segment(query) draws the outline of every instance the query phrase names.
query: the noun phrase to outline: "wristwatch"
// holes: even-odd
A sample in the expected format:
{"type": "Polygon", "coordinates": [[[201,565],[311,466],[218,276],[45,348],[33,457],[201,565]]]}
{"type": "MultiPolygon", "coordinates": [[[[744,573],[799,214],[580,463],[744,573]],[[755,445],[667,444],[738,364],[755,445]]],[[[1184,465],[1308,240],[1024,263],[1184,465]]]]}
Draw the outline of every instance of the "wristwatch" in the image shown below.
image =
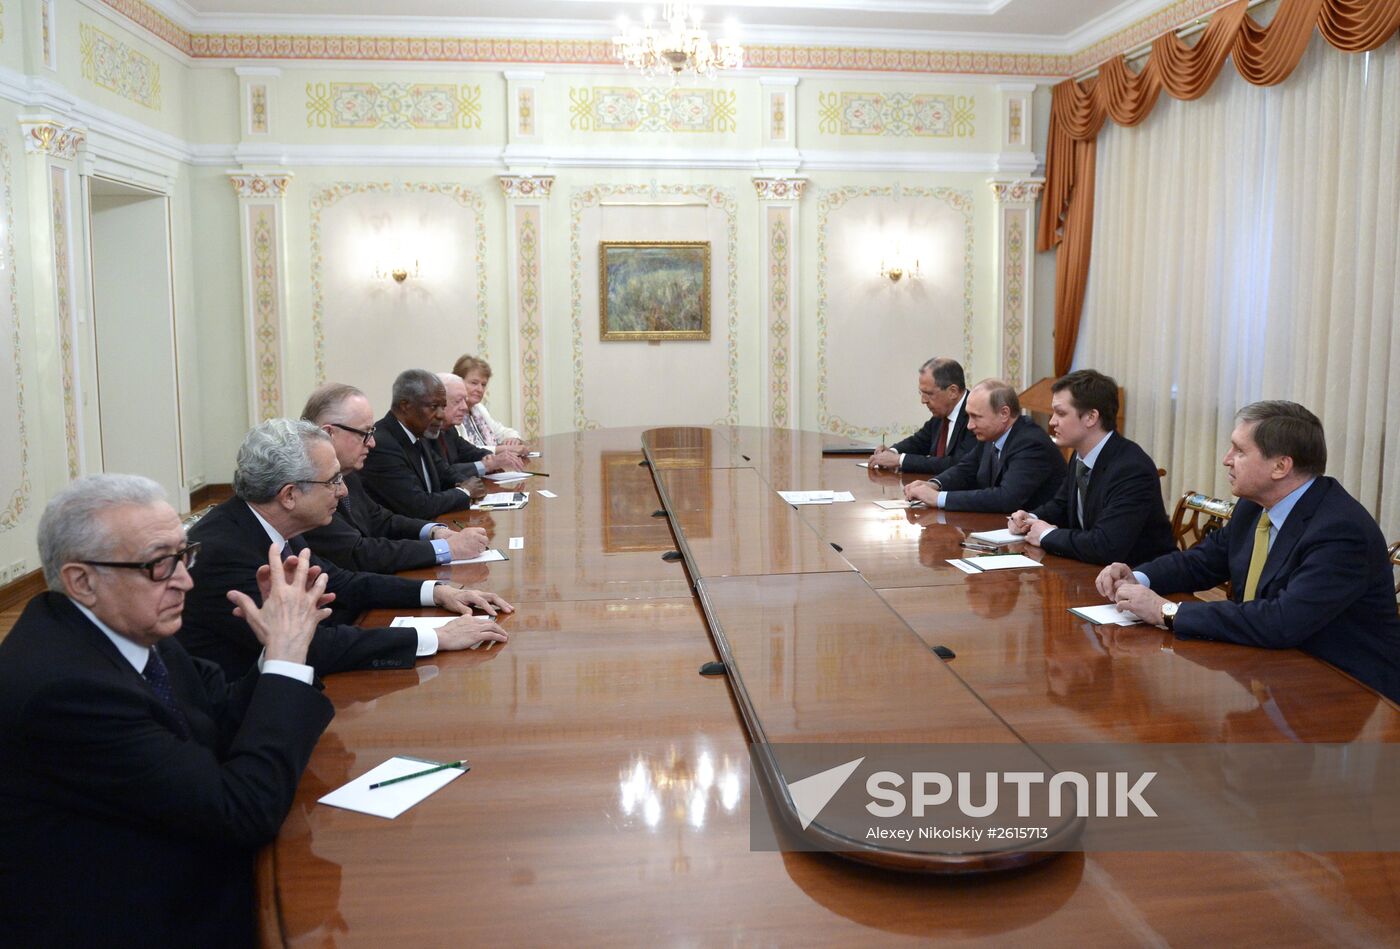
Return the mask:
{"type": "Polygon", "coordinates": [[[1174,620],[1179,608],[1179,603],[1169,601],[1164,603],[1161,609],[1163,624],[1167,630],[1174,630],[1174,620]]]}

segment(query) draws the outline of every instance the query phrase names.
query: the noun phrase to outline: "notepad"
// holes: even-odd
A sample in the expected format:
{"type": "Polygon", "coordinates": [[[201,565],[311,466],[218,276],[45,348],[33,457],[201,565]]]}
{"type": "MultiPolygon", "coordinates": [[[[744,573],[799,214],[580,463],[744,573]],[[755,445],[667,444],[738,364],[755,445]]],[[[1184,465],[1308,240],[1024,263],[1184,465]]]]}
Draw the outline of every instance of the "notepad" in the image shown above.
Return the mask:
{"type": "Polygon", "coordinates": [[[800,505],[827,504],[838,502],[854,502],[854,495],[847,491],[836,492],[827,490],[809,491],[790,490],[788,491],[778,491],[779,495],[788,503],[796,506],[800,505]]]}
{"type": "Polygon", "coordinates": [[[521,508],[528,502],[530,492],[496,492],[488,494],[474,506],[480,510],[513,510],[521,508]]]}
{"type": "MultiPolygon", "coordinates": [[[[402,628],[425,629],[435,631],[442,626],[461,617],[455,616],[400,616],[393,619],[389,625],[393,627],[402,628]]],[[[475,650],[484,646],[489,649],[494,646],[497,640],[482,640],[467,648],[475,650]]]]}
{"type": "Polygon", "coordinates": [[[1041,566],[1040,562],[1018,554],[1008,554],[1004,555],[991,555],[973,558],[963,558],[947,561],[962,570],[964,564],[972,569],[964,572],[985,572],[999,570],[1029,568],[1037,568],[1041,566]]]}
{"type": "Polygon", "coordinates": [[[502,483],[524,480],[532,476],[532,473],[521,471],[504,471],[485,474],[485,479],[493,482],[502,483]]]}
{"type": "Polygon", "coordinates": [[[1129,626],[1143,623],[1141,619],[1131,612],[1118,609],[1114,603],[1093,606],[1068,608],[1069,612],[1096,625],[1108,625],[1129,626]]]}
{"type": "Polygon", "coordinates": [[[450,768],[410,780],[371,790],[369,785],[426,769],[441,762],[396,755],[368,772],[321,797],[319,803],[380,817],[392,819],[466,773],[464,769],[450,768]]]}
{"type": "Polygon", "coordinates": [[[1014,533],[1008,529],[976,532],[969,535],[970,539],[1000,546],[1025,541],[1025,535],[1014,533]]]}
{"type": "Polygon", "coordinates": [[[927,507],[923,501],[911,501],[903,499],[897,500],[889,500],[877,499],[872,501],[876,506],[884,510],[923,509],[927,507]]]}
{"type": "Polygon", "coordinates": [[[465,565],[496,562],[508,560],[507,556],[497,549],[491,548],[474,558],[454,560],[448,562],[452,565],[465,565]]]}

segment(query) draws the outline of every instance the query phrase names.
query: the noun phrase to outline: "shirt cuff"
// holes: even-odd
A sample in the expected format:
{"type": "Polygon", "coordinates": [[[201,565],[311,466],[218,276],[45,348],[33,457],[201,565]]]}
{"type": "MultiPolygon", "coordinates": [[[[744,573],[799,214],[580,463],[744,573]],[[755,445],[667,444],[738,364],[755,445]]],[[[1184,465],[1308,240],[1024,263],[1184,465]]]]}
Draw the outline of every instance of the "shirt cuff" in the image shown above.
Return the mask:
{"type": "Polygon", "coordinates": [[[418,644],[416,656],[421,657],[433,655],[437,652],[439,643],[436,630],[417,626],[418,644]]]}
{"type": "Polygon", "coordinates": [[[448,541],[440,539],[431,540],[436,556],[436,562],[440,565],[449,563],[453,558],[448,541]]]}
{"type": "MultiPolygon", "coordinates": [[[[1052,527],[1042,532],[1040,536],[1041,542],[1047,536],[1052,533],[1058,528],[1052,527]]],[[[1033,514],[1031,518],[1034,518],[1033,514]]]]}
{"type": "Polygon", "coordinates": [[[949,492],[945,491],[941,491],[937,494],[936,503],[937,508],[942,509],[945,507],[946,502],[949,492]]]}
{"type": "Polygon", "coordinates": [[[1137,582],[1147,588],[1151,590],[1151,583],[1149,577],[1145,574],[1139,571],[1133,571],[1133,575],[1137,582]]]}
{"type": "Polygon", "coordinates": [[[433,592],[435,587],[439,581],[430,580],[423,583],[420,590],[420,605],[426,607],[432,607],[436,606],[433,592]]]}
{"type": "Polygon", "coordinates": [[[441,527],[447,530],[447,525],[437,522],[428,522],[420,531],[418,540],[432,540],[431,534],[436,528],[441,527]]]}
{"type": "Polygon", "coordinates": [[[476,469],[478,477],[484,478],[487,472],[484,462],[478,461],[473,463],[476,469]]]}
{"type": "Polygon", "coordinates": [[[896,470],[902,470],[903,461],[906,453],[898,453],[898,459],[896,467],[896,470]]]}
{"type": "Polygon", "coordinates": [[[314,676],[314,671],[311,666],[284,660],[268,660],[260,657],[259,664],[261,673],[287,676],[308,685],[313,684],[314,676]]]}

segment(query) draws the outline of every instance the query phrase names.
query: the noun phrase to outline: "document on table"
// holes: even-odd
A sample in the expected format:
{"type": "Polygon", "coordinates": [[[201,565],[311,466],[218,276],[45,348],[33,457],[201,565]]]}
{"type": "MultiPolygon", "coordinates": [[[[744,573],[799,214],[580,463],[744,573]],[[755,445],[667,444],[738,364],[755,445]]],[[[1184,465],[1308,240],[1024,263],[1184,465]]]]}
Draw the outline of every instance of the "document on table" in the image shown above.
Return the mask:
{"type": "Polygon", "coordinates": [[[516,536],[514,537],[510,537],[508,545],[511,550],[524,549],[525,539],[523,536],[516,536]]]}
{"type": "Polygon", "coordinates": [[[870,466],[868,462],[856,462],[856,466],[868,469],[870,466]]]}
{"type": "Polygon", "coordinates": [[[542,489],[537,492],[540,496],[547,498],[556,498],[557,496],[555,493],[546,489],[542,489]]]}
{"type": "Polygon", "coordinates": [[[541,451],[531,451],[527,453],[527,458],[537,458],[541,457],[541,451]]]}
{"type": "MultiPolygon", "coordinates": [[[[390,627],[437,630],[438,628],[459,618],[458,616],[434,616],[430,617],[414,616],[400,616],[393,619],[390,623],[390,627]]],[[[489,649],[498,641],[495,640],[482,640],[468,648],[475,649],[485,646],[489,649]]]]}
{"type": "Polygon", "coordinates": [[[1008,554],[1004,555],[991,555],[973,558],[950,559],[948,563],[967,572],[984,572],[998,570],[1028,568],[1037,568],[1041,566],[1040,562],[1018,554],[1008,554]]]}
{"type": "Polygon", "coordinates": [[[1116,605],[1110,603],[1093,606],[1068,608],[1069,612],[1096,625],[1109,625],[1128,626],[1143,623],[1141,619],[1131,612],[1118,609],[1116,605]]]}
{"type": "Polygon", "coordinates": [[[425,770],[442,763],[404,756],[397,756],[387,760],[363,775],[321,797],[319,803],[390,819],[396,818],[406,810],[466,773],[467,768],[448,768],[416,778],[373,789],[369,785],[425,770]]]}
{"type": "Polygon", "coordinates": [[[790,490],[788,491],[778,491],[779,495],[788,503],[794,505],[828,504],[836,502],[854,502],[853,493],[846,491],[837,492],[831,491],[810,491],[790,490]]]}
{"type": "Polygon", "coordinates": [[[482,500],[475,505],[476,509],[483,510],[512,510],[521,508],[528,502],[529,492],[496,492],[487,494],[482,500]]]}
{"type": "Polygon", "coordinates": [[[925,502],[919,501],[910,501],[905,499],[891,500],[876,499],[872,501],[876,506],[884,510],[922,509],[926,508],[925,502]]]}
{"type": "Polygon", "coordinates": [[[476,557],[468,559],[462,559],[449,561],[450,565],[464,565],[485,563],[489,563],[508,560],[507,556],[497,549],[490,548],[476,557]]]}
{"type": "Polygon", "coordinates": [[[486,480],[501,483],[524,480],[534,475],[530,472],[520,471],[503,471],[501,472],[493,472],[484,476],[486,480]]]}
{"type": "Polygon", "coordinates": [[[1025,541],[1025,535],[1013,533],[1010,529],[1002,529],[989,531],[975,532],[969,535],[970,539],[1000,546],[1025,541]]]}

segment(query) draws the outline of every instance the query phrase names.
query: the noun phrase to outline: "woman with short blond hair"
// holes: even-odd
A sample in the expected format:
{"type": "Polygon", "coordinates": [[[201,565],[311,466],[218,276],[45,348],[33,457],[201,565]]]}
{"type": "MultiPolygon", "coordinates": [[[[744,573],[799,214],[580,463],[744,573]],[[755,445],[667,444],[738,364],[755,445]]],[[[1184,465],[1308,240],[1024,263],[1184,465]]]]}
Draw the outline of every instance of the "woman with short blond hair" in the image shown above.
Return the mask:
{"type": "Polygon", "coordinates": [[[467,390],[468,412],[462,423],[457,426],[459,434],[473,444],[481,448],[492,450],[498,448],[523,447],[524,443],[519,432],[502,424],[493,418],[482,403],[492,372],[488,361],[466,353],[458,359],[452,369],[453,373],[462,378],[467,390]]]}

